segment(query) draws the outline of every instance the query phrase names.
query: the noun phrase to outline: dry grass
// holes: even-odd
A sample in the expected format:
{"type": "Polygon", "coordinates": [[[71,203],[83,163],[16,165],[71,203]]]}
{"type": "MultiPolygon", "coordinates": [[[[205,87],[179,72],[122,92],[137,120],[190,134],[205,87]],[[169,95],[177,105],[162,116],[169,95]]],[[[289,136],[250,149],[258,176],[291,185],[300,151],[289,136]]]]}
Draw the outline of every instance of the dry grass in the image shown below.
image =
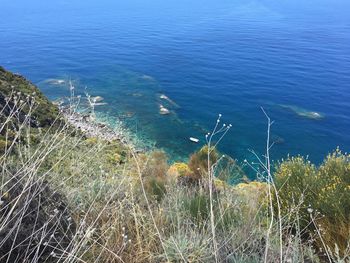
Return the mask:
{"type": "MultiPolygon", "coordinates": [[[[282,262],[320,262],[311,246],[303,241],[299,231],[289,233],[290,225],[298,226],[298,219],[285,216],[274,216],[271,209],[273,200],[273,184],[269,168],[264,161],[267,174],[263,172],[261,182],[245,183],[234,186],[219,187],[215,175],[228,173],[219,163],[223,158],[219,154],[212,160],[211,149],[217,145],[208,134],[208,147],[203,166],[199,159],[192,163],[192,173],[195,166],[201,166],[200,181],[194,184],[181,182],[167,174],[168,166],[165,154],[158,152],[136,153],[128,143],[108,142],[97,139],[85,138],[82,134],[74,132],[65,124],[53,130],[48,129],[38,134],[39,140],[34,144],[31,139],[31,128],[26,120],[18,119],[19,126],[15,131],[15,138],[10,145],[6,146],[1,157],[0,252],[1,262],[185,262],[282,262]],[[122,152],[124,157],[122,162],[117,158],[122,152]]],[[[219,135],[218,142],[227,131],[216,126],[212,134],[219,135]]],[[[11,131],[6,125],[1,125],[2,129],[8,129],[5,134],[11,131]]],[[[11,117],[16,116],[14,108],[11,117]]]]}

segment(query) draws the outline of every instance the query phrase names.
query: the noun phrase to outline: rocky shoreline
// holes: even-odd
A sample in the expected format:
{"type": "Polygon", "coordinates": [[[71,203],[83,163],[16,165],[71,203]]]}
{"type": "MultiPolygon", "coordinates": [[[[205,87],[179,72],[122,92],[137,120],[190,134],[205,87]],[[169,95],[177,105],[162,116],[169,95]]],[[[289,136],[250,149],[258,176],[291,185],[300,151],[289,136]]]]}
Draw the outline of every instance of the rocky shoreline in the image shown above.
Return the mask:
{"type": "MultiPolygon", "coordinates": [[[[110,142],[115,141],[119,141],[126,144],[126,143],[130,144],[130,143],[126,135],[121,131],[116,131],[106,124],[101,122],[96,121],[96,119],[92,117],[90,113],[83,113],[72,111],[66,107],[61,107],[60,110],[67,122],[72,126],[83,133],[88,137],[92,137],[101,139],[110,142]]],[[[137,150],[140,151],[142,150],[137,150]]]]}

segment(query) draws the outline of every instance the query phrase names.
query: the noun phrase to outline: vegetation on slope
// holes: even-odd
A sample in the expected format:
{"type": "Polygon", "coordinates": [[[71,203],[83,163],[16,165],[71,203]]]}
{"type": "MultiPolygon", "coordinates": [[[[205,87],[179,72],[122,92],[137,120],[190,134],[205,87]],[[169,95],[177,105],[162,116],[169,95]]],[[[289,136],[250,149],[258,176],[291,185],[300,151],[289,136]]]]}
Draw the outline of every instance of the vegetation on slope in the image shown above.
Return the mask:
{"type": "MultiPolygon", "coordinates": [[[[1,168],[0,203],[0,262],[321,262],[349,262],[349,169],[349,156],[338,151],[328,157],[319,168],[300,157],[291,158],[278,164],[273,178],[268,177],[268,170],[260,171],[259,181],[248,183],[241,170],[233,160],[223,156],[211,145],[204,147],[190,157],[189,163],[177,163],[169,165],[165,154],[159,151],[136,153],[129,144],[118,141],[106,141],[99,138],[87,138],[81,133],[75,133],[64,123],[57,128],[35,134],[41,139],[33,143],[30,135],[33,130],[31,122],[27,120],[45,103],[51,110],[44,110],[42,126],[49,125],[57,118],[54,107],[47,101],[37,106],[28,101],[16,105],[14,96],[5,95],[11,98],[10,107],[24,114],[10,115],[4,106],[1,111],[1,123],[14,122],[15,126],[1,125],[0,133],[5,134],[12,132],[17,139],[5,147],[0,159],[1,168]],[[237,184],[231,186],[232,176],[237,184]]],[[[17,93],[16,85],[24,79],[5,72],[1,78],[5,86],[17,93]]]]}
{"type": "Polygon", "coordinates": [[[24,123],[29,125],[32,128],[31,133],[32,141],[41,140],[35,136],[38,132],[38,128],[47,129],[53,126],[57,127],[61,124],[59,120],[57,120],[58,114],[58,108],[51,103],[42,93],[39,89],[23,77],[19,75],[7,71],[0,66],[0,121],[1,125],[0,130],[0,153],[4,152],[6,147],[12,144],[12,142],[18,139],[16,135],[21,129],[20,125],[24,123]]]}
{"type": "Polygon", "coordinates": [[[300,234],[309,239],[315,239],[315,244],[322,254],[326,253],[327,258],[332,254],[339,254],[339,258],[349,256],[350,243],[350,155],[344,154],[338,149],[326,157],[323,163],[318,167],[311,163],[303,157],[290,158],[279,164],[278,168],[275,175],[275,180],[281,202],[282,213],[290,218],[290,220],[298,220],[291,230],[295,231],[296,227],[300,229],[300,234]]]}
{"type": "MultiPolygon", "coordinates": [[[[31,100],[35,100],[36,107],[32,108],[30,124],[31,122],[32,127],[47,127],[53,124],[58,115],[58,108],[51,103],[42,93],[38,88],[23,77],[23,76],[6,71],[3,67],[0,66],[0,110],[5,110],[4,116],[10,114],[9,109],[14,107],[14,103],[20,103],[20,101],[26,102],[31,99],[31,100]],[[8,103],[10,103],[9,107],[3,107],[8,103]],[[7,100],[11,98],[14,100],[7,100]]],[[[20,108],[20,112],[18,114],[22,116],[27,116],[29,109],[28,104],[26,107],[20,108]]]]}

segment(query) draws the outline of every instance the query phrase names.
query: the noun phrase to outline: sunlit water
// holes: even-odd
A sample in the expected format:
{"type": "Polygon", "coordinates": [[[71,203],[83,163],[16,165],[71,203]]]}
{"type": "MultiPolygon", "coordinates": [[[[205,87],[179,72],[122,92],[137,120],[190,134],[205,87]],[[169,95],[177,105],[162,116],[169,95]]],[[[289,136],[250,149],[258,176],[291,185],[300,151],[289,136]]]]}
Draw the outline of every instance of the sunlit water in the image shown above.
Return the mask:
{"type": "Polygon", "coordinates": [[[95,108],[112,121],[118,118],[124,121],[130,130],[149,143],[166,150],[172,160],[184,159],[204,143],[204,135],[211,130],[219,113],[223,114],[223,122],[233,124],[232,128],[220,145],[220,150],[240,160],[251,159],[250,148],[262,155],[264,151],[266,134],[266,118],[259,107],[263,107],[275,122],[272,128],[272,140],[276,142],[272,150],[272,157],[276,160],[291,154],[309,155],[311,160],[318,162],[330,151],[338,146],[346,151],[350,147],[350,8],[346,1],[314,1],[308,5],[301,1],[286,1],[282,4],[277,4],[273,1],[148,1],[77,1],[29,1],[3,0],[1,4],[0,43],[0,64],[13,71],[21,73],[38,85],[52,99],[70,94],[67,85],[47,84],[46,79],[72,79],[78,91],[83,94],[85,88],[93,95],[103,96],[106,105],[95,108]],[[159,104],[169,109],[170,115],[159,114],[159,104]],[[201,139],[198,144],[189,142],[189,136],[201,139]],[[159,97],[166,94],[169,100],[159,97]]]}

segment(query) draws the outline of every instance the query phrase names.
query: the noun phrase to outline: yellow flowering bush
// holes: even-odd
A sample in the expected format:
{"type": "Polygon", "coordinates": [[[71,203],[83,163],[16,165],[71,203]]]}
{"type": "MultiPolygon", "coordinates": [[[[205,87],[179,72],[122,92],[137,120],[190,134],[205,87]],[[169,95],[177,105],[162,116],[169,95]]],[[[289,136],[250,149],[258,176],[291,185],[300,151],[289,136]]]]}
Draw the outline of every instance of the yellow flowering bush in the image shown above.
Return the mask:
{"type": "Polygon", "coordinates": [[[189,176],[191,173],[191,171],[187,164],[182,162],[177,162],[170,166],[170,167],[167,173],[170,176],[172,176],[176,178],[180,177],[189,176]]]}

